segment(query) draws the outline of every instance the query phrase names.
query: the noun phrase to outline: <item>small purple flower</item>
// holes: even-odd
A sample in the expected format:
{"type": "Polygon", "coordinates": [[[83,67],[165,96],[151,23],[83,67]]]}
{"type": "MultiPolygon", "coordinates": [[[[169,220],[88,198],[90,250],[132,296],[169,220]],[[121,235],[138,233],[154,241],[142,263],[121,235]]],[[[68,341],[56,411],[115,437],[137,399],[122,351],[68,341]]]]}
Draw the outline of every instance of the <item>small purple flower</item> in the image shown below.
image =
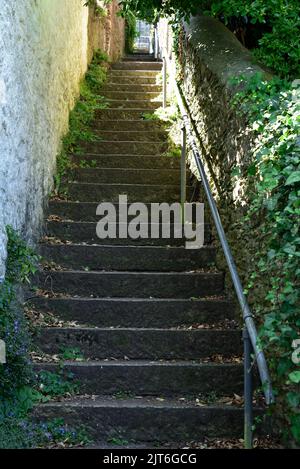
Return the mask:
{"type": "Polygon", "coordinates": [[[16,320],[14,322],[14,332],[17,333],[18,333],[19,329],[19,322],[20,321],[16,320]]]}

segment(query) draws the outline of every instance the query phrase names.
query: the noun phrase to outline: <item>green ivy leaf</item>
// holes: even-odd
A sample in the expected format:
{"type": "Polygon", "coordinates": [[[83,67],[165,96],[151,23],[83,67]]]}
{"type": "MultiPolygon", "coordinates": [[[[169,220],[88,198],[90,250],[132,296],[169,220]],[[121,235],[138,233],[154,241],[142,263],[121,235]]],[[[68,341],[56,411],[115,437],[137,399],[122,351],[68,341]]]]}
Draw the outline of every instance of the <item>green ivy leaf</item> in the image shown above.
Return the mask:
{"type": "Polygon", "coordinates": [[[293,407],[298,408],[300,403],[300,393],[293,392],[289,392],[287,395],[287,400],[290,406],[293,407]]]}
{"type": "Polygon", "coordinates": [[[294,384],[299,384],[300,382],[300,371],[295,371],[293,372],[288,375],[291,382],[296,383],[294,384]]]}
{"type": "Polygon", "coordinates": [[[297,182],[300,182],[300,171],[296,171],[291,174],[290,175],[287,180],[285,184],[286,186],[291,185],[297,182]]]}

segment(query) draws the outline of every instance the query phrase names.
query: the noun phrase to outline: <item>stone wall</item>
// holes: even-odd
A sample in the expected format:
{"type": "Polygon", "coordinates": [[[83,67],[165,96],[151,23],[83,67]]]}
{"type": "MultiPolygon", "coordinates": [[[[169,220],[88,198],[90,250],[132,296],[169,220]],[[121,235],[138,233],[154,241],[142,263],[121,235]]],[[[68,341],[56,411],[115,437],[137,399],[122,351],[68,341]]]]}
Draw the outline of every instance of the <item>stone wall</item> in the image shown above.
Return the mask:
{"type": "MultiPolygon", "coordinates": [[[[94,7],[89,7],[88,38],[88,57],[91,61],[94,50],[100,49],[108,54],[109,57],[112,62],[116,62],[123,53],[125,41],[125,33],[124,20],[119,16],[117,14],[119,10],[118,1],[115,0],[103,8],[107,11],[104,16],[94,15],[94,7]]],[[[99,6],[104,6],[104,2],[98,1],[99,6]]]]}
{"type": "MultiPolygon", "coordinates": [[[[244,214],[247,203],[246,193],[248,189],[247,169],[251,160],[251,149],[253,145],[253,138],[245,117],[232,106],[232,99],[236,91],[231,82],[232,77],[243,75],[249,76],[263,70],[253,60],[251,54],[222,23],[211,17],[204,17],[200,16],[191,19],[190,24],[185,24],[178,42],[179,52],[178,57],[180,64],[182,87],[183,92],[188,104],[198,137],[198,142],[226,232],[244,284],[248,282],[247,275],[251,261],[249,254],[253,249],[252,245],[255,240],[250,232],[247,239],[241,239],[239,233],[235,229],[235,223],[244,214]]],[[[218,267],[222,269],[226,267],[225,261],[220,248],[216,259],[218,267]]],[[[192,156],[190,155],[191,168],[198,179],[192,156]]],[[[232,292],[232,284],[228,282],[227,286],[232,292]]],[[[201,201],[205,197],[201,194],[201,201]]],[[[207,207],[207,216],[209,211],[207,207]]]]}
{"type": "Polygon", "coordinates": [[[124,29],[123,20],[114,16],[119,3],[114,0],[105,19],[93,18],[93,8],[83,7],[83,0],[0,0],[0,279],[4,274],[4,266],[6,254],[5,226],[9,224],[24,234],[29,242],[38,237],[42,221],[45,203],[52,186],[56,165],[56,156],[59,151],[62,135],[67,131],[69,111],[73,106],[79,91],[79,83],[85,72],[94,49],[101,47],[107,52],[112,60],[116,60],[121,55],[124,45],[124,29]]]}
{"type": "Polygon", "coordinates": [[[242,168],[248,165],[251,148],[251,135],[247,127],[247,123],[242,115],[238,115],[231,103],[234,91],[230,78],[242,75],[248,76],[263,71],[260,67],[254,63],[251,54],[222,23],[211,17],[199,17],[192,18],[190,24],[184,24],[184,32],[181,39],[180,57],[183,73],[182,77],[183,81],[182,88],[187,99],[191,112],[191,116],[195,124],[201,143],[202,149],[218,198],[226,197],[236,202],[243,199],[243,192],[242,181],[233,178],[231,174],[236,167],[242,168]]]}

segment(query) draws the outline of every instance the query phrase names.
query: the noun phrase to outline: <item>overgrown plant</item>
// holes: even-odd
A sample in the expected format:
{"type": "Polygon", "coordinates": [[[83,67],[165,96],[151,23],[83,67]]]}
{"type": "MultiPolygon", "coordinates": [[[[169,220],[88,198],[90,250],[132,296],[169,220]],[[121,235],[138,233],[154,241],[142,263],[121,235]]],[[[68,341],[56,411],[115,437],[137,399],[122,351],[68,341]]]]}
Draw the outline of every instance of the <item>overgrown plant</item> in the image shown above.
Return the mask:
{"type": "Polygon", "coordinates": [[[87,444],[90,440],[86,432],[82,427],[76,429],[66,426],[62,420],[53,420],[43,423],[34,423],[29,419],[28,414],[35,402],[40,402],[59,395],[67,395],[77,391],[77,383],[61,370],[59,374],[42,373],[37,385],[29,359],[30,337],[19,298],[19,287],[23,284],[29,284],[31,275],[35,273],[40,259],[35,253],[33,249],[28,246],[12,227],[7,226],[7,251],[6,274],[4,282],[0,286],[0,338],[6,342],[6,364],[0,364],[0,449],[19,448],[28,448],[40,446],[54,446],[62,442],[65,446],[87,444]]]}
{"type": "Polygon", "coordinates": [[[0,449],[16,449],[45,448],[62,448],[75,446],[78,447],[84,446],[92,442],[85,428],[81,426],[75,429],[65,424],[62,419],[53,419],[44,423],[37,423],[22,419],[11,418],[0,421],[0,449]]]}
{"type": "Polygon", "coordinates": [[[106,6],[110,4],[112,0],[102,0],[101,2],[98,0],[87,0],[84,4],[85,7],[89,7],[93,8],[94,13],[95,17],[103,18],[107,16],[107,10],[106,6]]]}
{"type": "Polygon", "coordinates": [[[70,114],[69,121],[69,129],[68,133],[63,139],[62,149],[57,158],[57,169],[55,177],[55,194],[62,194],[62,185],[65,175],[72,170],[73,166],[72,160],[70,154],[78,154],[82,152],[81,145],[83,141],[90,142],[98,140],[97,135],[91,130],[91,124],[94,119],[96,111],[107,107],[106,100],[98,93],[106,80],[107,74],[108,57],[104,52],[96,51],[93,60],[80,86],[80,97],[70,114]]]}
{"type": "Polygon", "coordinates": [[[33,250],[29,247],[25,243],[11,226],[7,226],[7,251],[6,274],[4,282],[0,286],[0,338],[5,341],[6,347],[6,364],[0,365],[0,416],[10,411],[10,404],[18,395],[19,389],[29,383],[31,377],[30,368],[28,365],[28,352],[30,341],[26,323],[21,307],[18,303],[17,290],[19,284],[29,283],[29,278],[31,274],[35,273],[39,259],[33,250]]]}
{"type": "Polygon", "coordinates": [[[300,49],[299,45],[300,25],[300,3],[296,0],[267,0],[246,1],[242,0],[125,0],[121,2],[124,12],[131,11],[139,18],[152,22],[156,22],[160,16],[167,16],[175,25],[183,18],[188,21],[191,15],[200,13],[221,18],[227,25],[231,18],[242,19],[257,28],[261,25],[265,27],[259,40],[254,55],[267,66],[272,68],[278,75],[285,77],[298,78],[300,71],[300,49]]]}
{"type": "Polygon", "coordinates": [[[247,115],[254,134],[257,138],[247,175],[248,181],[248,208],[246,216],[237,224],[236,229],[245,233],[254,233],[260,248],[252,253],[253,259],[248,273],[250,298],[256,315],[262,324],[260,332],[262,344],[268,356],[277,397],[277,413],[285,422],[286,434],[290,433],[296,441],[300,444],[300,416],[299,412],[300,396],[300,367],[292,359],[293,350],[292,345],[294,340],[300,339],[300,320],[299,316],[300,298],[299,280],[300,272],[300,146],[299,138],[300,118],[300,88],[298,83],[289,84],[276,78],[269,81],[259,74],[249,79],[240,76],[235,83],[244,83],[244,89],[235,95],[234,104],[247,115]]]}
{"type": "Polygon", "coordinates": [[[62,365],[57,373],[43,370],[37,374],[36,380],[37,400],[44,402],[46,402],[54,398],[60,397],[65,397],[73,395],[78,393],[79,389],[79,383],[74,379],[74,375],[71,373],[67,373],[64,369],[62,365]]]}
{"type": "Polygon", "coordinates": [[[135,41],[139,34],[137,30],[137,21],[136,17],[132,11],[128,10],[124,15],[125,21],[125,48],[126,52],[130,54],[134,52],[134,47],[135,41]]]}

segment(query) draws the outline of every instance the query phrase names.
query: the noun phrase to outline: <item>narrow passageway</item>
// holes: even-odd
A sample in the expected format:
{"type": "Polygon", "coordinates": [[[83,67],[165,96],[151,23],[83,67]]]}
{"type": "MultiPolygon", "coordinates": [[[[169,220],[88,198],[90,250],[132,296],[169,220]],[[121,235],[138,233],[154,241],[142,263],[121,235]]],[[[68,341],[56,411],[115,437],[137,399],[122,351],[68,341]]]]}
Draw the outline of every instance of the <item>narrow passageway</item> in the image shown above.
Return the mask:
{"type": "Polygon", "coordinates": [[[293,0],[265,5],[251,2],[241,9],[236,1],[188,2],[149,0],[75,0],[11,2],[4,0],[0,15],[1,58],[0,75],[0,312],[0,449],[77,448],[109,449],[111,460],[103,463],[125,463],[127,458],[113,461],[114,449],[156,449],[167,456],[156,463],[174,463],[180,451],[206,449],[296,448],[300,445],[299,372],[299,199],[299,43],[292,34],[299,24],[299,5],[293,0]]]}
{"type": "MultiPolygon", "coordinates": [[[[133,55],[112,66],[107,83],[102,91],[110,106],[99,112],[94,128],[104,140],[88,144],[68,185],[68,201],[51,201],[46,235],[56,241],[42,246],[42,254],[48,261],[60,265],[60,269],[40,273],[39,287],[50,294],[34,299],[34,306],[40,311],[48,311],[67,323],[76,322],[77,327],[43,328],[36,342],[42,351],[50,356],[64,349],[79,349],[82,356],[81,362],[68,361],[65,366],[80,382],[80,396],[39,406],[35,411],[39,418],[63,417],[67,423],[86,426],[97,444],[104,445],[113,439],[142,444],[183,442],[205,436],[241,436],[243,427],[242,408],[217,403],[217,397],[240,393],[242,386],[242,365],[229,359],[241,349],[240,331],[229,329],[226,320],[233,318],[233,306],[223,297],[224,275],[214,269],[215,250],[211,245],[208,225],[205,232],[206,245],[200,250],[185,250],[182,239],[130,239],[100,240],[96,234],[96,209],[99,202],[111,202],[117,205],[119,194],[126,194],[129,202],[172,202],[180,200],[180,157],[166,155],[168,134],[163,122],[143,119],[144,114],[152,114],[160,105],[161,85],[157,84],[162,64],[145,55],[133,55]],[[196,399],[200,392],[203,402],[196,399]],[[87,166],[93,160],[97,165],[87,166]]],[[[37,369],[55,371],[59,365],[49,363],[37,365],[37,369]]]]}

